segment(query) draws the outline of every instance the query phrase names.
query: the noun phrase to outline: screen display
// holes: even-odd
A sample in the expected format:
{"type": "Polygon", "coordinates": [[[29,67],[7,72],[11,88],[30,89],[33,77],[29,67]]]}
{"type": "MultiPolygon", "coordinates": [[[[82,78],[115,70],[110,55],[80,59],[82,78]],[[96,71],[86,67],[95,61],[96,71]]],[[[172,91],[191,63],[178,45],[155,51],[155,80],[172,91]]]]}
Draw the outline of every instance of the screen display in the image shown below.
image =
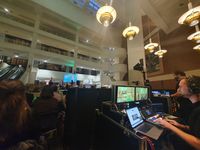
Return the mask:
{"type": "Polygon", "coordinates": [[[73,81],[74,82],[78,81],[77,80],[77,74],[67,73],[69,74],[65,74],[63,80],[65,83],[69,83],[73,81]]]}
{"type": "Polygon", "coordinates": [[[117,103],[121,103],[132,102],[135,100],[135,87],[129,86],[118,86],[117,89],[117,103]]]}
{"type": "Polygon", "coordinates": [[[130,123],[133,128],[142,123],[143,121],[142,117],[137,107],[133,107],[135,108],[128,109],[126,110],[130,123]]]}
{"type": "Polygon", "coordinates": [[[136,87],[136,98],[137,102],[139,100],[147,100],[149,97],[149,92],[148,87],[136,87]]]}

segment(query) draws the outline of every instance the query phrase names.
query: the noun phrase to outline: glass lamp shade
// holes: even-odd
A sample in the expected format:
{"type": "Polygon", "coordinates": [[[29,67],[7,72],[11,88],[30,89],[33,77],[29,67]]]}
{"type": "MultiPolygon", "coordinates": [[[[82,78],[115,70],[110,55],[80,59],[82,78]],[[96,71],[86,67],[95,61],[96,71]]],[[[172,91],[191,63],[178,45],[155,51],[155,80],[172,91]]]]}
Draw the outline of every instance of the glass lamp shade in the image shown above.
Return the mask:
{"type": "Polygon", "coordinates": [[[105,5],[107,6],[104,6],[98,9],[97,14],[96,12],[96,17],[99,23],[105,25],[103,26],[107,27],[112,23],[115,21],[117,14],[114,8],[110,6],[105,5]]]}
{"type": "Polygon", "coordinates": [[[157,46],[158,48],[158,43],[152,43],[151,37],[149,40],[149,44],[145,45],[144,49],[145,48],[147,51],[148,49],[150,53],[154,52],[154,50],[157,46]]]}
{"type": "Polygon", "coordinates": [[[154,53],[156,55],[160,58],[162,58],[165,53],[167,53],[167,50],[160,49],[162,48],[159,46],[159,50],[154,53]]]}
{"type": "Polygon", "coordinates": [[[187,37],[189,38],[186,39],[190,40],[193,40],[197,42],[198,44],[200,41],[200,31],[198,31],[194,33],[187,37]]]}
{"type": "Polygon", "coordinates": [[[192,48],[195,50],[199,50],[200,52],[200,44],[194,47],[192,48]]]}
{"type": "Polygon", "coordinates": [[[200,6],[198,6],[194,8],[192,8],[192,6],[191,1],[188,5],[189,10],[180,17],[178,21],[179,24],[186,24],[190,26],[194,26],[198,24],[200,19],[200,6]]]}
{"type": "Polygon", "coordinates": [[[132,40],[135,36],[136,35],[139,33],[139,28],[136,26],[130,26],[125,29],[124,30],[122,34],[124,37],[130,39],[128,40],[132,40]]]}

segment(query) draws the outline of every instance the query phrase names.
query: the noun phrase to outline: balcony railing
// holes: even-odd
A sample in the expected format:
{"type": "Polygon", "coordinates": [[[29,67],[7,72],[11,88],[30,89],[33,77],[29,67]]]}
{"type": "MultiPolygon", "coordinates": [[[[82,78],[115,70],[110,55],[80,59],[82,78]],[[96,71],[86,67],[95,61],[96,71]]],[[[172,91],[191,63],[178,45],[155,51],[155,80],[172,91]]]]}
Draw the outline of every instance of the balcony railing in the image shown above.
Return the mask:
{"type": "Polygon", "coordinates": [[[0,11],[0,16],[5,17],[3,18],[9,19],[15,21],[19,23],[21,23],[25,25],[27,25],[33,27],[34,27],[34,21],[28,21],[18,17],[11,15],[11,14],[0,11]]]}
{"type": "Polygon", "coordinates": [[[31,41],[24,39],[11,35],[6,34],[5,36],[5,40],[4,38],[5,42],[7,42],[15,44],[24,46],[29,47],[31,47],[31,41]]]}
{"type": "Polygon", "coordinates": [[[52,53],[58,54],[71,57],[74,57],[74,53],[66,50],[64,49],[62,49],[51,46],[45,44],[37,43],[36,48],[38,49],[52,53]]]}

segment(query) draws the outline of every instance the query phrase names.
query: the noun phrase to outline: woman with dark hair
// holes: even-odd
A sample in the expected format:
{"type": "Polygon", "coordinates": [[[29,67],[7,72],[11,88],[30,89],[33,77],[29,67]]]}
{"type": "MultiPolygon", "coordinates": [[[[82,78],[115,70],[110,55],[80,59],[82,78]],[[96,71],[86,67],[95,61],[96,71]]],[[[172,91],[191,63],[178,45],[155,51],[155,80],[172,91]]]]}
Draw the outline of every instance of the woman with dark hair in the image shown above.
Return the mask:
{"type": "Polygon", "coordinates": [[[25,91],[25,87],[21,81],[17,80],[8,80],[4,81],[1,81],[0,84],[0,149],[7,148],[13,145],[26,138],[27,136],[28,121],[30,112],[30,109],[26,101],[25,91]]]}

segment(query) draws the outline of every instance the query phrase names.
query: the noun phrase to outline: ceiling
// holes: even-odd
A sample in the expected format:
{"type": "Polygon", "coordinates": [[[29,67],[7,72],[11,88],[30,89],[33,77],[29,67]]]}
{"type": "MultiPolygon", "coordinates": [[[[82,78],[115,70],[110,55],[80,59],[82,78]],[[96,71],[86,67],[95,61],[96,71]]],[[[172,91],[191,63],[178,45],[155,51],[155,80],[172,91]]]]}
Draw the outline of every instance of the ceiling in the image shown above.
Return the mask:
{"type": "MultiPolygon", "coordinates": [[[[153,23],[156,27],[161,29],[167,34],[174,30],[180,26],[177,22],[179,17],[188,10],[188,5],[187,7],[188,1],[186,0],[171,0],[169,3],[169,0],[135,0],[138,4],[141,9],[140,10],[142,15],[147,15],[152,20],[151,24],[153,23]]],[[[54,20],[55,24],[58,22],[61,24],[68,26],[69,30],[79,29],[82,34],[92,33],[94,38],[94,34],[90,27],[85,26],[80,22],[74,22],[72,19],[74,18],[66,18],[66,17],[54,12],[51,9],[50,11],[35,3],[36,0],[0,0],[0,7],[6,6],[13,10],[18,10],[13,13],[27,19],[34,20],[37,16],[38,12],[42,16],[43,16],[46,21],[50,20],[54,20]],[[25,13],[30,12],[28,16],[25,13]]],[[[111,26],[115,28],[119,28],[120,33],[127,25],[128,20],[127,13],[133,11],[128,9],[126,6],[132,5],[131,2],[133,0],[113,0],[112,3],[113,7],[117,10],[117,19],[111,26]]],[[[81,8],[77,6],[73,2],[74,0],[58,0],[55,2],[59,3],[59,1],[65,1],[68,5],[72,5],[72,8],[76,10],[80,9],[79,13],[77,10],[77,15],[81,12],[82,13],[88,16],[89,15],[91,19],[96,20],[95,13],[88,12],[86,6],[81,8]]],[[[145,20],[143,21],[145,33],[149,30],[149,21],[145,20]],[[147,22],[145,27],[145,21],[147,22]]],[[[200,5],[200,0],[191,0],[193,7],[200,5]]],[[[106,3],[110,3],[110,0],[95,0],[102,5],[106,3]]],[[[75,0],[77,1],[83,1],[87,3],[90,1],[88,0],[75,0]]],[[[70,10],[66,10],[67,13],[69,13],[70,10]]],[[[49,0],[49,4],[50,2],[52,0],[49,0]]],[[[38,0],[41,1],[43,0],[38,0]]],[[[134,18],[134,14],[133,15],[134,18]]]]}

